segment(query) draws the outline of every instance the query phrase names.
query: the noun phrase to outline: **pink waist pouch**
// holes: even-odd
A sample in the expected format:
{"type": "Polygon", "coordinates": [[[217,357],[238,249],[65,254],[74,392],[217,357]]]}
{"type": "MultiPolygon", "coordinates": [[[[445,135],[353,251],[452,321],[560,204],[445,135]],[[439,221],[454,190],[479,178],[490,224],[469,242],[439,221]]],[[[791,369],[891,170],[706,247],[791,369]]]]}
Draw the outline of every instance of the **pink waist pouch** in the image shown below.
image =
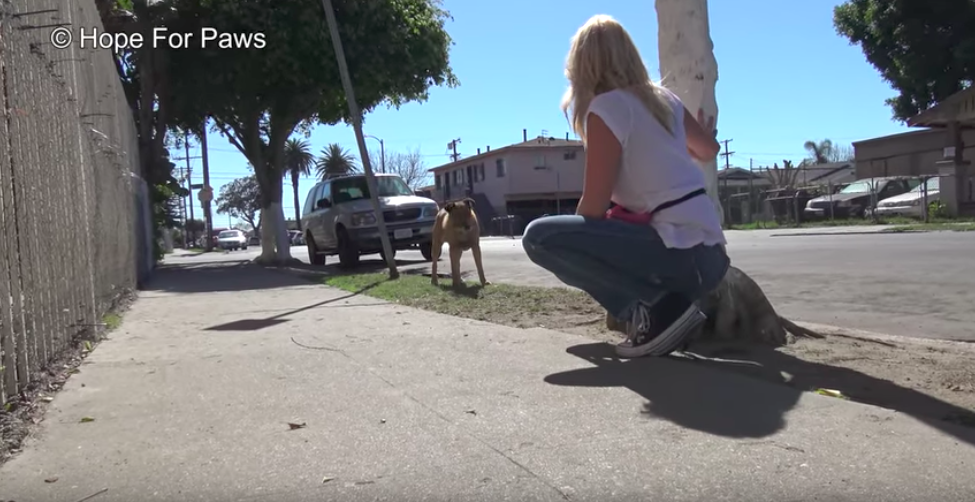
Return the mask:
{"type": "Polygon", "coordinates": [[[606,213],[606,218],[619,220],[628,223],[642,225],[649,225],[652,219],[652,213],[635,213],[628,210],[621,206],[617,205],[610,209],[606,213]]]}

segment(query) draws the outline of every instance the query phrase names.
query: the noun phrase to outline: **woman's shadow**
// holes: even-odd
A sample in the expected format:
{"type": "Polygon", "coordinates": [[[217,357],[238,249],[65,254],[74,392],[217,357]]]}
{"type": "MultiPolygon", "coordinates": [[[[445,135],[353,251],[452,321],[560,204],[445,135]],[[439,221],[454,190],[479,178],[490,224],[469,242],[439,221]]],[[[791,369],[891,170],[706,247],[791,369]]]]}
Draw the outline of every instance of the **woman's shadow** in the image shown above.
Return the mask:
{"type": "Polygon", "coordinates": [[[743,438],[767,437],[785,426],[784,414],[798,402],[800,391],[786,387],[771,385],[745,377],[704,367],[690,360],[674,358],[647,358],[628,360],[619,359],[611,345],[604,343],[592,343],[569,347],[566,352],[592,363],[594,367],[568,371],[547,376],[544,380],[552,385],[590,387],[625,387],[647,399],[643,412],[650,417],[668,420],[688,428],[723,436],[743,438]]]}
{"type": "Polygon", "coordinates": [[[970,444],[975,444],[975,413],[911,389],[849,369],[808,362],[772,349],[749,347],[737,352],[720,346],[697,346],[689,357],[647,358],[632,360],[620,360],[611,345],[602,342],[572,346],[567,352],[595,366],[549,375],[544,380],[553,385],[592,387],[626,387],[648,400],[643,411],[649,416],[671,421],[685,427],[727,437],[753,438],[771,435],[786,426],[785,414],[797,404],[802,392],[822,388],[837,389],[853,401],[880,406],[906,414],[970,444]],[[719,359],[725,355],[739,354],[746,354],[741,360],[719,359]],[[787,385],[782,372],[793,375],[787,385]]]}

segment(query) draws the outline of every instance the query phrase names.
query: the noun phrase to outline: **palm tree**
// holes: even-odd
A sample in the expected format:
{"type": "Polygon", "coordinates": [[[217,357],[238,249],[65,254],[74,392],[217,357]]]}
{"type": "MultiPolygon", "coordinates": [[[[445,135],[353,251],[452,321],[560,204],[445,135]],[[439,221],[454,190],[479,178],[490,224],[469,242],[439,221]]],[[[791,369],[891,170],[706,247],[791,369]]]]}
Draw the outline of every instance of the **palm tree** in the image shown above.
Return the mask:
{"type": "Polygon", "coordinates": [[[816,164],[825,164],[830,162],[833,157],[833,145],[830,139],[825,139],[817,143],[814,141],[807,141],[804,146],[809,153],[812,161],[816,164]]]}
{"type": "Polygon", "coordinates": [[[326,179],[339,176],[347,175],[358,171],[357,159],[353,154],[346,150],[336,143],[332,143],[325,148],[316,162],[316,168],[317,174],[320,179],[326,179]]]}
{"type": "Polygon", "coordinates": [[[309,142],[292,138],[287,141],[285,146],[284,167],[284,176],[290,175],[293,190],[295,219],[298,231],[301,231],[300,206],[298,188],[300,176],[309,176],[311,168],[315,161],[313,155],[309,149],[309,142]]]}

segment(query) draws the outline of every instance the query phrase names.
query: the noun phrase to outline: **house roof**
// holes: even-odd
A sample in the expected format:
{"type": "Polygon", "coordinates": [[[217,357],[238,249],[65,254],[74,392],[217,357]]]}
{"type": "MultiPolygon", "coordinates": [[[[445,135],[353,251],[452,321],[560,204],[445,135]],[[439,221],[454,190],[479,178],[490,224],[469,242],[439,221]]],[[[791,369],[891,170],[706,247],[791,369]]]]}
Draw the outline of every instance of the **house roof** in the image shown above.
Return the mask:
{"type": "Polygon", "coordinates": [[[729,168],[718,170],[717,175],[719,180],[727,179],[728,180],[747,180],[750,178],[755,179],[759,179],[763,177],[761,174],[743,168],[735,167],[729,167],[729,168]]]}
{"type": "Polygon", "coordinates": [[[553,148],[583,148],[583,143],[579,140],[568,140],[551,137],[547,138],[540,136],[539,137],[493,150],[486,151],[479,154],[463,158],[457,161],[431,168],[427,172],[439,172],[464,165],[495,155],[515,150],[526,149],[553,148]]]}
{"type": "Polygon", "coordinates": [[[924,129],[920,130],[916,130],[884,136],[871,138],[852,142],[853,147],[860,145],[865,145],[877,142],[884,142],[896,139],[904,139],[910,137],[928,134],[941,133],[941,131],[934,129],[924,129]]]}
{"type": "Polygon", "coordinates": [[[971,86],[950,96],[938,104],[908,119],[907,124],[912,127],[922,127],[941,128],[946,127],[951,122],[956,122],[963,128],[975,128],[975,86],[971,86]]]}

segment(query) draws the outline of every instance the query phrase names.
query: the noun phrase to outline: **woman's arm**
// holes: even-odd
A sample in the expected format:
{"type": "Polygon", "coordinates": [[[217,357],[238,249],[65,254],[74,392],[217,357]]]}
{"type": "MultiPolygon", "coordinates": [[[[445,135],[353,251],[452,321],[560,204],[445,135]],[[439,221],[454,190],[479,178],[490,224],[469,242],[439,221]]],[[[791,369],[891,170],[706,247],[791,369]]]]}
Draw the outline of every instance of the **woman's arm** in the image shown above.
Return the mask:
{"type": "Polygon", "coordinates": [[[714,137],[713,133],[706,131],[698,121],[684,108],[684,124],[688,151],[694,158],[700,161],[710,161],[715,159],[720,151],[720,145],[714,137]]]}
{"type": "Polygon", "coordinates": [[[620,164],[622,153],[622,146],[612,131],[598,115],[589,114],[587,119],[586,136],[587,134],[583,193],[575,214],[591,218],[604,218],[619,174],[620,164]]]}

